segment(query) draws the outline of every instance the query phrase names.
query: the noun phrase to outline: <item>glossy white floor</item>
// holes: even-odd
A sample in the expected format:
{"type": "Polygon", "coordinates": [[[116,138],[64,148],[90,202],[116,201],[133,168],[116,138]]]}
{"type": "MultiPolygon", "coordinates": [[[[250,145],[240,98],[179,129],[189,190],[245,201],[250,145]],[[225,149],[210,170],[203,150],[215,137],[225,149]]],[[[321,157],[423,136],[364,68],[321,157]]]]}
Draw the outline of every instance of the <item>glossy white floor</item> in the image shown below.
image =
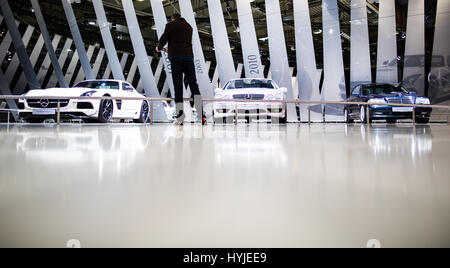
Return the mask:
{"type": "Polygon", "coordinates": [[[78,239],[83,247],[365,247],[369,240],[377,239],[383,247],[450,247],[450,125],[413,126],[409,124],[394,126],[379,124],[373,126],[318,124],[310,126],[271,127],[266,125],[212,126],[187,125],[182,128],[170,125],[139,126],[135,125],[83,126],[79,125],[53,126],[0,126],[0,247],[64,247],[69,239],[78,239]]]}

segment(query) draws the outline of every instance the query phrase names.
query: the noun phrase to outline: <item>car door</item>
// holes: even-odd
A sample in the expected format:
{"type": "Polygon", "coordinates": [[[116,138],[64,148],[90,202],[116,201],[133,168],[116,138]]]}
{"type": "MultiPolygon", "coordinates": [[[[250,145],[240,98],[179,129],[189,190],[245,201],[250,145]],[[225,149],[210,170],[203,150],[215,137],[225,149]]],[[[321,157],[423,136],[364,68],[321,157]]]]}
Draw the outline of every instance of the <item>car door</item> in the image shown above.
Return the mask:
{"type": "MultiPolygon", "coordinates": [[[[138,113],[139,113],[142,102],[142,100],[124,100],[124,111],[126,111],[127,115],[131,117],[133,117],[138,113]]],[[[128,98],[137,98],[142,97],[130,84],[123,82],[122,85],[122,89],[128,98]]]]}

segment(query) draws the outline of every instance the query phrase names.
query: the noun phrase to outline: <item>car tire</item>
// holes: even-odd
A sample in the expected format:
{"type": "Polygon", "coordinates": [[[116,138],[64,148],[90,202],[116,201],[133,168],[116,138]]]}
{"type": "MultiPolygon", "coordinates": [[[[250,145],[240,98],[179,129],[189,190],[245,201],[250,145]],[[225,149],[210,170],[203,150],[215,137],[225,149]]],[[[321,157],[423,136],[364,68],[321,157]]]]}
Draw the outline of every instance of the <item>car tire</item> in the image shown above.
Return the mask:
{"type": "Polygon", "coordinates": [[[101,123],[107,123],[112,120],[114,108],[113,105],[113,101],[109,99],[103,99],[105,100],[101,100],[99,107],[98,121],[101,123]]]}
{"type": "Polygon", "coordinates": [[[387,121],[386,122],[389,124],[395,124],[397,121],[397,119],[389,118],[385,120],[387,121]]]}
{"type": "Polygon", "coordinates": [[[351,124],[349,123],[354,123],[354,121],[350,116],[348,110],[349,109],[344,109],[344,114],[345,122],[351,124]]]}
{"type": "MultiPolygon", "coordinates": [[[[365,106],[361,106],[360,111],[360,119],[363,124],[367,124],[366,112],[366,108],[365,106]]],[[[373,120],[369,118],[369,123],[372,123],[373,120]]]]}
{"type": "Polygon", "coordinates": [[[150,113],[150,110],[149,105],[147,101],[143,101],[141,107],[140,111],[140,115],[139,118],[134,120],[134,122],[139,123],[144,123],[148,122],[150,113]]]}
{"type": "Polygon", "coordinates": [[[425,124],[429,123],[430,119],[431,118],[416,118],[416,123],[425,124]]]}

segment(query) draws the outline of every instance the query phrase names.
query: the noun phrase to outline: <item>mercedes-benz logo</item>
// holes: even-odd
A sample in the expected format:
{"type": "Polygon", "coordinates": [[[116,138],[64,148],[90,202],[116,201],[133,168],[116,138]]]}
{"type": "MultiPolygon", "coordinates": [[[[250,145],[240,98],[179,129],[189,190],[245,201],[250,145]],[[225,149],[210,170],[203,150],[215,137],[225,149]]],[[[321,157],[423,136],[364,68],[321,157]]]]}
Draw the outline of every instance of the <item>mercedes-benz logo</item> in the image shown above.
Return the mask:
{"type": "Polygon", "coordinates": [[[248,94],[244,97],[248,100],[252,99],[251,98],[251,95],[249,94],[248,94]]]}
{"type": "Polygon", "coordinates": [[[48,99],[41,99],[39,102],[41,106],[41,107],[46,108],[48,107],[50,103],[48,99]]]}

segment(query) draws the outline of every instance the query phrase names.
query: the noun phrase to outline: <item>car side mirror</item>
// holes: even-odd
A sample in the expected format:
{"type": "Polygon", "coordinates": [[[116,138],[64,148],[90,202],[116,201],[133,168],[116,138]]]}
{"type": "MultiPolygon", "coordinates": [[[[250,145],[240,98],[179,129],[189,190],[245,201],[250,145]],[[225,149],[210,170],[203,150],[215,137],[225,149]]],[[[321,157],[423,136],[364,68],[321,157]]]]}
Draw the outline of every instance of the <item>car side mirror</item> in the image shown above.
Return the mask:
{"type": "Polygon", "coordinates": [[[388,65],[389,63],[388,59],[387,61],[385,61],[384,60],[383,65],[388,65]]]}
{"type": "Polygon", "coordinates": [[[280,91],[285,94],[286,94],[288,90],[286,89],[288,88],[282,87],[284,88],[280,88],[280,91]]]}

